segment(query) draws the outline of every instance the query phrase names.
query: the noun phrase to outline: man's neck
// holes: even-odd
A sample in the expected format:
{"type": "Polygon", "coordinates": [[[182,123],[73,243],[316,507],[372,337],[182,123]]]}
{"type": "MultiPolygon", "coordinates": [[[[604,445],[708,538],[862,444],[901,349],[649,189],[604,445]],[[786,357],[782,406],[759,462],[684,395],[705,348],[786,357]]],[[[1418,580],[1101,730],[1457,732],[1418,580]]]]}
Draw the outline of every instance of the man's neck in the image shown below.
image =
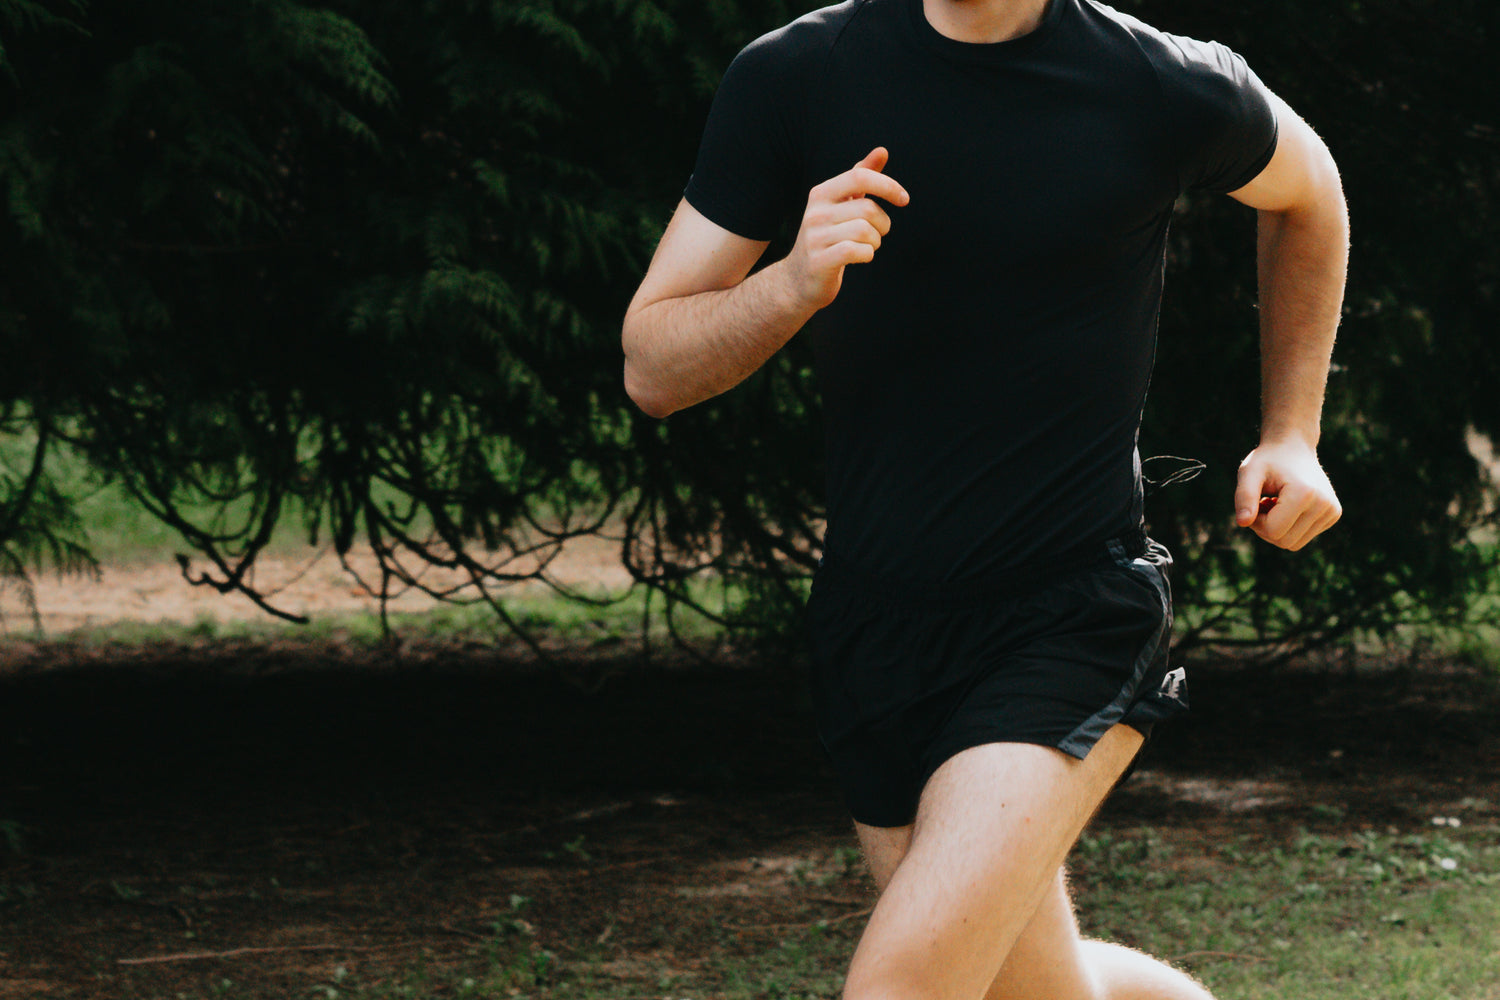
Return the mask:
{"type": "Polygon", "coordinates": [[[1039,27],[1050,0],[922,0],[928,22],[941,34],[957,41],[972,43],[990,43],[1007,41],[1027,34],[1039,27]]]}

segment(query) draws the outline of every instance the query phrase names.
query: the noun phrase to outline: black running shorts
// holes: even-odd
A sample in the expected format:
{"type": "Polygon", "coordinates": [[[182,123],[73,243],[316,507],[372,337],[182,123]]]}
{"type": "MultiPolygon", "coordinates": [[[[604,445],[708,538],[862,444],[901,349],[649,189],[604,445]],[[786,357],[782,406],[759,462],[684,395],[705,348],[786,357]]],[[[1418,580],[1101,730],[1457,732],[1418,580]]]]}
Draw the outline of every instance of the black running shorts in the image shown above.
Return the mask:
{"type": "Polygon", "coordinates": [[[1014,742],[1050,746],[1081,760],[1109,728],[1122,721],[1148,735],[1153,724],[1187,709],[1183,671],[1168,671],[1168,641],[1172,618],[1166,549],[1140,535],[982,584],[915,589],[825,560],[817,573],[808,610],[813,666],[812,686],[818,731],[853,817],[868,826],[893,827],[912,823],[923,784],[942,763],[966,748],[989,743],[1014,742]]]}

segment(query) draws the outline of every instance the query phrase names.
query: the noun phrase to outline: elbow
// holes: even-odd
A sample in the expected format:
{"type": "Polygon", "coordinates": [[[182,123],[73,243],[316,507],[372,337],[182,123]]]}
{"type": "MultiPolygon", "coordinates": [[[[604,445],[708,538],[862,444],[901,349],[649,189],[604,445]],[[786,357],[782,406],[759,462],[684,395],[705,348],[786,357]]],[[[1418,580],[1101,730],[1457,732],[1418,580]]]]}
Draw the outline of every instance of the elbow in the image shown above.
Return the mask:
{"type": "Polygon", "coordinates": [[[624,368],[624,387],[627,394],[635,405],[646,415],[654,419],[662,419],[670,415],[675,409],[638,370],[627,356],[624,368]]]}
{"type": "Polygon", "coordinates": [[[1318,154],[1307,158],[1300,184],[1287,193],[1280,205],[1262,210],[1263,216],[1276,220],[1277,224],[1299,232],[1320,234],[1326,240],[1344,244],[1346,250],[1349,237],[1348,209],[1338,168],[1331,155],[1319,143],[1318,154]]]}
{"type": "Polygon", "coordinates": [[[1322,146],[1314,168],[1315,183],[1321,200],[1324,204],[1330,206],[1337,215],[1347,219],[1347,205],[1340,174],[1336,161],[1326,146],[1322,146]]]}
{"type": "Polygon", "coordinates": [[[644,368],[632,334],[631,316],[627,316],[622,332],[622,345],[624,353],[623,378],[625,392],[636,406],[649,417],[660,420],[671,414],[675,409],[664,396],[656,382],[644,368]]]}
{"type": "Polygon", "coordinates": [[[1340,174],[1337,164],[1329,149],[1321,140],[1317,140],[1308,158],[1307,171],[1307,188],[1304,200],[1306,209],[1318,211],[1347,220],[1347,207],[1340,174]]]}

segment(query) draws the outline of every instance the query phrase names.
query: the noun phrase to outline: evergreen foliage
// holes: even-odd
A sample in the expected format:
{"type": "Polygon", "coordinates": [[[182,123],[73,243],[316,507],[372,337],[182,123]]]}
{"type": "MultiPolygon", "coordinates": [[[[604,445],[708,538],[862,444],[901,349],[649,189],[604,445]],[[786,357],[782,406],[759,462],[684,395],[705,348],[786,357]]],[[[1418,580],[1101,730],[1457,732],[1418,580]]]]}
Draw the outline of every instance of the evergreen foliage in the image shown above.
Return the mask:
{"type": "Polygon", "coordinates": [[[1295,648],[1329,641],[1354,630],[1388,631],[1397,621],[1455,621],[1495,582],[1494,551],[1475,545],[1476,527],[1494,522],[1494,481],[1469,450],[1470,429],[1500,440],[1500,399],[1486,390],[1500,373],[1494,332],[1500,327],[1500,257],[1489,234],[1500,231],[1500,83],[1488,54],[1500,23],[1494,6],[1466,0],[1437,12],[1419,0],[1345,1],[1313,7],[1276,0],[1214,8],[1176,1],[1143,3],[1141,14],[1183,34],[1216,37],[1242,52],[1265,80],[1319,130],[1340,164],[1352,221],[1351,274],[1324,419],[1320,454],[1346,506],[1342,523],[1302,553],[1234,544],[1227,510],[1237,461],[1252,444],[1258,408],[1251,217],[1227,199],[1199,199],[1176,221],[1157,375],[1142,438],[1143,448],[1193,455],[1207,462],[1210,473],[1185,487],[1162,491],[1147,504],[1152,526],[1179,553],[1179,590],[1194,607],[1182,640],[1189,643],[1233,623],[1253,626],[1248,642],[1276,636],[1295,648]]]}
{"type": "MultiPolygon", "coordinates": [[[[816,560],[821,493],[816,394],[797,340],[750,382],[718,400],[659,423],[633,412],[620,387],[619,320],[685,180],[713,86],[739,45],[806,8],[731,0],[333,0],[142,0],[133,4],[0,0],[0,430],[14,441],[0,475],[0,574],[86,561],[86,541],[43,461],[51,448],[75,448],[183,535],[190,578],[257,597],[251,569],[277,522],[293,516],[342,553],[369,544],[382,558],[373,593],[419,585],[429,564],[466,570],[471,585],[443,597],[488,601],[510,628],[502,585],[540,574],[561,540],[584,531],[616,535],[627,567],[678,605],[708,573],[749,594],[733,618],[763,633],[795,620],[798,587],[816,560]]],[[[1234,464],[1253,443],[1256,409],[1252,218],[1224,201],[1192,205],[1176,222],[1159,366],[1142,449],[1200,457],[1209,474],[1151,497],[1152,531],[1176,550],[1189,638],[1308,644],[1414,617],[1458,615],[1490,571],[1471,529],[1491,518],[1488,481],[1465,447],[1469,428],[1500,435],[1500,394],[1470,391],[1496,381],[1497,94],[1485,52],[1497,15],[1479,0],[1457,0],[1436,19],[1419,0],[1340,1],[1312,10],[1277,0],[1207,8],[1179,0],[1124,5],[1164,28],[1230,41],[1325,134],[1343,166],[1357,234],[1355,266],[1322,452],[1346,502],[1345,524],[1309,551],[1290,557],[1235,537],[1229,515],[1234,464]]]]}

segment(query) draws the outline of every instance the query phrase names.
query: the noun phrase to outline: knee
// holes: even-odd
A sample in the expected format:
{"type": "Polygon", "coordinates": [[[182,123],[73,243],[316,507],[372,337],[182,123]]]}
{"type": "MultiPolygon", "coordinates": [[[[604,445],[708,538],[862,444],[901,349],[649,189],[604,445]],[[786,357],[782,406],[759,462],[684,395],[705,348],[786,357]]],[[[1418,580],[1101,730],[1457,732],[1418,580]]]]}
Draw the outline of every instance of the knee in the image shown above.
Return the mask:
{"type": "Polygon", "coordinates": [[[855,967],[846,982],[841,1000],[945,1000],[942,991],[931,978],[907,975],[888,969],[879,977],[864,975],[855,967]]]}
{"type": "Polygon", "coordinates": [[[940,994],[917,986],[902,987],[889,984],[875,986],[846,985],[841,1000],[942,1000],[940,994]]]}
{"type": "MultiPolygon", "coordinates": [[[[985,1000],[1112,1000],[1117,995],[1112,993],[1107,983],[1092,975],[1047,976],[1037,980],[1014,976],[1002,971],[983,994],[985,1000]]],[[[842,1000],[951,1000],[953,994],[929,984],[915,982],[899,983],[867,983],[849,982],[842,995],[842,1000]]],[[[1120,995],[1156,997],[1154,993],[1137,994],[1129,993],[1120,995]]],[[[1162,995],[1175,1000],[1177,993],[1162,995]]]]}

